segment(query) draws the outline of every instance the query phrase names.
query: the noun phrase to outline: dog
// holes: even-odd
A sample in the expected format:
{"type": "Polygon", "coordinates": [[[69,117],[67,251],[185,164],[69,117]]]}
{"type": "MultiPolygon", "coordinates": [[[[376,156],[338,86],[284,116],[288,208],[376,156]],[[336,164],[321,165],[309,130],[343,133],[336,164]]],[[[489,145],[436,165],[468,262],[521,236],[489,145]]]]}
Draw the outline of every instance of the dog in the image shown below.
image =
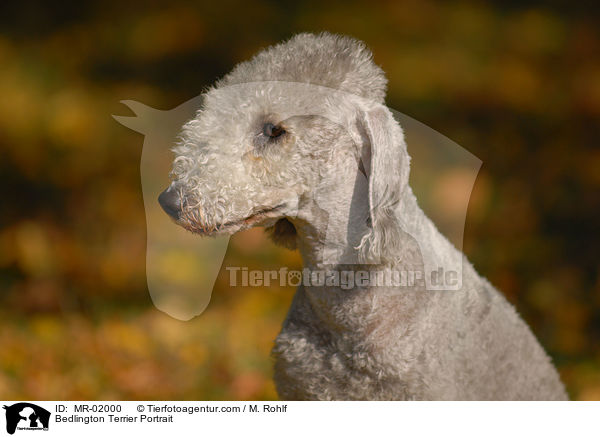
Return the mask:
{"type": "Polygon", "coordinates": [[[516,311],[489,282],[478,275],[470,263],[436,228],[419,207],[408,182],[410,163],[402,129],[384,103],[387,80],[363,43],[351,38],[326,33],[297,35],[287,42],[268,48],[237,67],[206,92],[197,116],[183,126],[173,164],[171,185],[159,196],[159,203],[178,225],[203,236],[229,235],[251,227],[265,226],[276,243],[300,251],[305,269],[324,272],[329,279],[344,271],[371,278],[371,273],[418,272],[418,278],[427,278],[433,265],[447,264],[460,267],[460,287],[455,290],[432,290],[425,279],[405,284],[381,284],[366,280],[345,288],[333,281],[315,285],[300,284],[273,350],[275,383],[280,397],[287,400],[567,400],[567,394],[550,359],[516,311]]]}

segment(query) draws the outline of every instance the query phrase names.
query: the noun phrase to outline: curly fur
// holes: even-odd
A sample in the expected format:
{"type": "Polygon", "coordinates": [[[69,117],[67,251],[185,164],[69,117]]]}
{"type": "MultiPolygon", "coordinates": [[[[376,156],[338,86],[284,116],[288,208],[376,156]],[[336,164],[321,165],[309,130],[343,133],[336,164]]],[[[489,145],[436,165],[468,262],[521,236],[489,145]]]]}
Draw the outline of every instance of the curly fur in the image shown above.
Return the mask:
{"type": "Polygon", "coordinates": [[[299,248],[306,268],[330,271],[348,269],[425,271],[425,265],[432,260],[462,263],[462,287],[457,291],[431,291],[418,282],[405,287],[356,286],[348,290],[331,285],[299,287],[273,350],[276,386],[282,399],[449,400],[566,399],[564,388],[547,355],[511,305],[492,287],[437,230],[419,207],[408,183],[409,163],[403,132],[384,103],[386,77],[363,44],[354,39],[326,34],[301,34],[282,44],[267,49],[237,67],[205,93],[203,105],[196,117],[184,126],[175,154],[170,191],[179,195],[178,224],[203,235],[230,234],[256,225],[269,228],[276,243],[299,248]],[[280,126],[284,133],[273,139],[263,131],[266,125],[280,126]]]}

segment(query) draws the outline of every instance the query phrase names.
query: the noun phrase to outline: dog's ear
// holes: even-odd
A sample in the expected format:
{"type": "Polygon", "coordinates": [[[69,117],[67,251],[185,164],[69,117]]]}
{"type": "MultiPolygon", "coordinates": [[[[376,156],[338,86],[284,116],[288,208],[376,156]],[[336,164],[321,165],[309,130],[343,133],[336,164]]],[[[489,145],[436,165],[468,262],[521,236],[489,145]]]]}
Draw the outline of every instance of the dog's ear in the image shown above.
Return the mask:
{"type": "Polygon", "coordinates": [[[407,151],[403,130],[388,108],[382,105],[361,111],[359,123],[363,141],[361,155],[362,162],[368,180],[370,232],[362,238],[359,248],[361,262],[378,264],[392,262],[399,249],[401,228],[398,218],[398,211],[403,193],[407,189],[410,165],[410,158],[407,151]]]}

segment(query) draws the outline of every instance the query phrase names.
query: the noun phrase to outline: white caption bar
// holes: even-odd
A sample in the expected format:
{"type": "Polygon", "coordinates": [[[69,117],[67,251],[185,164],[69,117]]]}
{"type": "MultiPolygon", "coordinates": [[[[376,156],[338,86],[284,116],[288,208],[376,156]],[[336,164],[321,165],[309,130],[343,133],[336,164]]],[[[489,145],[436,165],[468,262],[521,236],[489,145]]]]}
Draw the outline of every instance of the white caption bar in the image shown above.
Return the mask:
{"type": "Polygon", "coordinates": [[[560,403],[542,402],[338,402],[158,402],[150,401],[128,402],[61,402],[3,401],[4,410],[0,412],[0,436],[9,435],[24,437],[29,435],[58,436],[81,436],[160,435],[229,435],[321,435],[368,436],[374,433],[389,435],[481,436],[532,435],[558,436],[571,435],[585,436],[598,431],[597,419],[600,415],[600,403],[564,402],[560,403]],[[33,431],[46,431],[41,434],[33,431]]]}

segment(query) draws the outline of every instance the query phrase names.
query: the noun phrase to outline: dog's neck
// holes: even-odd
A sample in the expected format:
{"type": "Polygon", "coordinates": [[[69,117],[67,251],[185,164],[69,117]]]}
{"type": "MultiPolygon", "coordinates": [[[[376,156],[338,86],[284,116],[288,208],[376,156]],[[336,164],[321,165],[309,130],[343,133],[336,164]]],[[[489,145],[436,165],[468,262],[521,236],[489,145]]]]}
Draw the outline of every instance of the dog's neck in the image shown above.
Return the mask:
{"type": "Polygon", "coordinates": [[[350,165],[337,169],[333,178],[312,196],[306,196],[300,203],[297,216],[291,219],[297,231],[297,246],[302,256],[304,267],[311,272],[353,271],[370,273],[377,272],[421,272],[421,279],[405,286],[362,286],[355,281],[353,287],[327,286],[305,286],[304,291],[320,321],[339,331],[363,330],[365,318],[383,321],[391,299],[395,308],[404,308],[413,316],[407,318],[406,323],[426,309],[428,300],[437,294],[422,292],[431,285],[425,278],[440,266],[461,268],[462,256],[440,233],[419,207],[410,187],[406,187],[398,207],[398,225],[402,230],[398,247],[402,248],[392,265],[374,264],[360,264],[357,248],[366,234],[370,232],[368,193],[368,183],[362,172],[350,165]],[[340,310],[345,305],[352,305],[353,310],[340,310]]]}
{"type": "Polygon", "coordinates": [[[359,172],[354,163],[349,162],[344,170],[332,172],[330,176],[313,193],[301,199],[297,216],[293,220],[297,233],[297,245],[303,259],[304,267],[310,270],[328,270],[337,268],[341,266],[354,266],[359,264],[357,248],[365,234],[369,233],[369,226],[368,183],[363,173],[359,172]]]}
{"type": "MultiPolygon", "coordinates": [[[[377,286],[358,284],[358,274],[368,275],[375,271],[382,272],[390,271],[391,267],[377,264],[359,264],[357,247],[362,239],[370,230],[369,224],[368,185],[361,172],[352,173],[340,171],[340,183],[321,192],[313,200],[307,199],[301,203],[298,216],[293,219],[297,234],[297,245],[302,255],[304,268],[313,273],[325,274],[338,273],[339,285],[326,286],[303,285],[300,300],[305,299],[311,310],[302,317],[308,317],[307,323],[315,323],[322,329],[342,335],[349,332],[354,336],[362,336],[369,343],[374,332],[390,329],[389,324],[398,317],[403,317],[407,327],[425,308],[428,296],[412,287],[400,290],[377,286]],[[400,308],[392,317],[389,313],[389,308],[400,308]],[[345,282],[352,275],[352,284],[345,282]]],[[[407,241],[413,238],[406,234],[407,241]]]]}

